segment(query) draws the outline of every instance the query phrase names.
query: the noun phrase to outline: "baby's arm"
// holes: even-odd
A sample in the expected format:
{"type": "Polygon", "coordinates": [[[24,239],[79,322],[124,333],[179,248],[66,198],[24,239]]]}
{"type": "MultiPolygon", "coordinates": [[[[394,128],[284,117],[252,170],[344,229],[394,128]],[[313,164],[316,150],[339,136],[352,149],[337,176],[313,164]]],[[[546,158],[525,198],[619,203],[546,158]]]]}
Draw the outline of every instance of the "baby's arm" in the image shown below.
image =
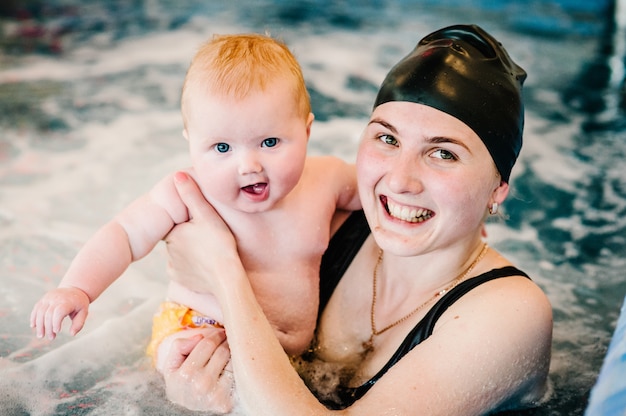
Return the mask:
{"type": "Polygon", "coordinates": [[[63,319],[67,316],[73,321],[69,332],[74,335],[82,329],[87,315],[89,305],[135,261],[148,254],[176,223],[187,221],[187,210],[180,200],[170,176],[156,185],[150,193],[140,197],[99,230],[82,248],[72,262],[68,270],[57,288],[45,294],[35,306],[31,314],[31,327],[35,327],[37,336],[53,339],[61,329],[63,319]]]}

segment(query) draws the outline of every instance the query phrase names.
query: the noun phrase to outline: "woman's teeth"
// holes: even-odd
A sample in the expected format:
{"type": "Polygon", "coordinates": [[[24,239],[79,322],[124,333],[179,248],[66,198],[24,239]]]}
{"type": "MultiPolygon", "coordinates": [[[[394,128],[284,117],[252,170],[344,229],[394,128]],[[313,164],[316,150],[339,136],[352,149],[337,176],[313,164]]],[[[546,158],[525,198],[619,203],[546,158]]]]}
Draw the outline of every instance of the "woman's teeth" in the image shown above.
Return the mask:
{"type": "Polygon", "coordinates": [[[422,208],[411,208],[406,206],[402,206],[391,203],[387,200],[387,210],[390,215],[395,218],[405,221],[415,223],[422,222],[432,217],[432,211],[422,208]]]}

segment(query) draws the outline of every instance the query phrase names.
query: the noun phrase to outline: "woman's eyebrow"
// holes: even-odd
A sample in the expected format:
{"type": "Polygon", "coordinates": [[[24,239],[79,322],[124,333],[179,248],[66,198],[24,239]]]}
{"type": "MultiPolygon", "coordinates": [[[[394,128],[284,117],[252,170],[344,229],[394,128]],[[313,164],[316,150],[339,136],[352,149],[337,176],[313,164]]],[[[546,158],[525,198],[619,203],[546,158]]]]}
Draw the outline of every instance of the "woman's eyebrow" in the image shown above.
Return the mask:
{"type": "Polygon", "coordinates": [[[397,134],[398,133],[394,126],[383,120],[379,118],[375,118],[369,121],[368,125],[376,124],[379,124],[386,128],[395,134],[397,134]]]}
{"type": "MultiPolygon", "coordinates": [[[[456,139],[444,136],[434,136],[426,140],[427,142],[432,144],[449,143],[457,145],[469,150],[468,146],[463,141],[456,139]]],[[[382,119],[378,118],[375,118],[369,121],[368,125],[377,124],[381,125],[395,134],[399,134],[397,130],[393,125],[382,119]]]]}
{"type": "Polygon", "coordinates": [[[452,138],[443,136],[436,136],[428,139],[427,138],[427,142],[435,144],[444,143],[449,143],[457,145],[469,150],[468,146],[462,141],[457,139],[452,138]]]}

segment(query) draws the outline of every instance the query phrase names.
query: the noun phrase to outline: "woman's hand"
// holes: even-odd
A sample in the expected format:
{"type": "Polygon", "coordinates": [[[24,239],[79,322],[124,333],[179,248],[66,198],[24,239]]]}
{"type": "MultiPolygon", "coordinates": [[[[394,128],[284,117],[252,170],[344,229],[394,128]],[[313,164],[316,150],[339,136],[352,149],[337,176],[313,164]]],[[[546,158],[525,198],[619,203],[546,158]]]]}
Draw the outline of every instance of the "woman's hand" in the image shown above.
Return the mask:
{"type": "Polygon", "coordinates": [[[190,221],[176,225],[165,239],[169,256],[168,271],[171,279],[194,291],[201,293],[213,293],[217,280],[221,277],[217,274],[216,267],[227,258],[238,258],[236,242],[230,230],[215,210],[206,200],[195,182],[187,173],[177,172],[174,177],[177,190],[182,200],[188,208],[190,221]]]}
{"type": "MultiPolygon", "coordinates": [[[[175,185],[181,199],[188,208],[190,221],[177,225],[166,239],[170,258],[170,271],[174,280],[195,291],[212,293],[218,300],[221,308],[232,354],[233,371],[237,378],[237,398],[241,398],[240,405],[244,412],[251,414],[282,415],[305,414],[323,414],[324,408],[310,392],[291,364],[256,298],[238,254],[236,242],[228,227],[205,199],[195,182],[186,174],[178,172],[175,176],[175,185]],[[308,409],[301,412],[293,409],[308,409]]],[[[228,406],[220,407],[231,395],[230,372],[222,373],[227,360],[221,351],[226,348],[223,343],[223,335],[213,335],[203,338],[177,339],[163,351],[164,362],[163,371],[169,399],[191,409],[224,411],[228,406]]]]}
{"type": "Polygon", "coordinates": [[[173,402],[191,410],[200,411],[209,411],[213,414],[223,414],[231,412],[233,408],[233,401],[234,381],[230,363],[230,352],[223,330],[211,328],[198,331],[190,330],[182,331],[169,337],[164,342],[167,346],[161,350],[163,355],[159,369],[164,377],[168,399],[173,402]]]}

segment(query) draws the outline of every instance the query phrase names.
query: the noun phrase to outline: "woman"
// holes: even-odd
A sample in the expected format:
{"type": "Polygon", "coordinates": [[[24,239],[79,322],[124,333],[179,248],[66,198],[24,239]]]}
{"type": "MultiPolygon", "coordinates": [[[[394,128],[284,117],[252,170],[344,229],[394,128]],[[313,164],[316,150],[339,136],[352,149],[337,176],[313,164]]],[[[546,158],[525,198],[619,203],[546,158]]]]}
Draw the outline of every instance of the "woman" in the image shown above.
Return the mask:
{"type": "Polygon", "coordinates": [[[256,300],[228,229],[202,199],[194,183],[185,176],[179,176],[177,187],[195,222],[176,231],[168,238],[173,273],[197,290],[212,290],[221,303],[229,346],[220,332],[173,341],[165,377],[170,399],[193,408],[215,405],[206,398],[222,398],[229,387],[230,370],[223,371],[230,351],[238,398],[246,413],[258,415],[328,414],[335,413],[365,415],[397,414],[442,415],[472,415],[535,405],[546,394],[552,334],[552,311],[546,296],[525,274],[481,240],[485,220],[507,198],[509,175],[521,148],[523,121],[521,89],[526,73],[510,60],[502,45],[477,26],[458,26],[441,29],[422,39],[415,49],[391,70],[382,85],[358,152],[357,173],[360,196],[369,230],[359,212],[352,214],[335,234],[322,265],[320,311],[316,339],[312,347],[313,365],[324,363],[341,369],[339,385],[329,394],[312,395],[284,353],[256,300]],[[183,236],[196,244],[182,244],[183,236]]]}

